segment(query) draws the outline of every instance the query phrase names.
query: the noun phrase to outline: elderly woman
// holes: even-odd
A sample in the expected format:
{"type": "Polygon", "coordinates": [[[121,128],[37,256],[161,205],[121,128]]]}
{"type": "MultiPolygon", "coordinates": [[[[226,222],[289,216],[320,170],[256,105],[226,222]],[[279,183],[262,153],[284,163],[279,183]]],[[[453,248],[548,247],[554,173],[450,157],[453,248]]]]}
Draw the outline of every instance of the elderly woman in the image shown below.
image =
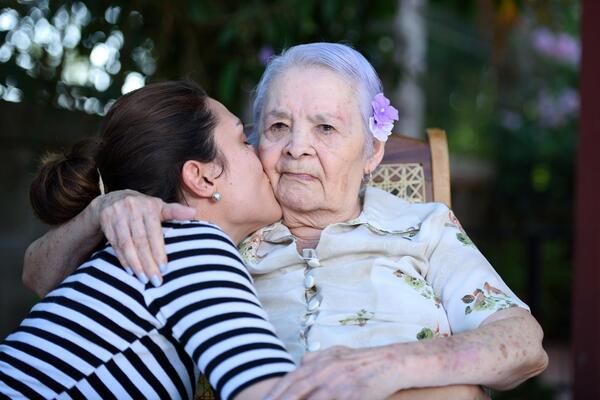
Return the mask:
{"type": "MultiPolygon", "coordinates": [[[[259,143],[259,156],[283,211],[283,221],[259,230],[244,242],[241,249],[251,272],[260,298],[278,334],[301,367],[281,380],[270,395],[274,398],[383,398],[403,389],[467,384],[488,386],[499,390],[511,388],[542,371],[548,363],[542,344],[543,332],[524,304],[510,290],[469,239],[451,211],[441,203],[410,204],[375,188],[364,188],[364,181],[383,158],[385,140],[398,116],[383,95],[380,80],[366,58],[346,45],[323,43],[294,46],[270,62],[257,88],[254,111],[259,143]]],[[[159,230],[160,218],[187,217],[186,210],[132,193],[118,193],[100,198],[77,217],[31,245],[25,257],[24,282],[42,294],[72,268],[64,263],[70,253],[85,255],[90,249],[85,241],[99,237],[102,231],[115,246],[120,261],[134,270],[142,280],[157,279],[161,266],[166,263],[159,230]],[[43,271],[38,265],[47,265],[50,258],[55,269],[43,271]]]]}

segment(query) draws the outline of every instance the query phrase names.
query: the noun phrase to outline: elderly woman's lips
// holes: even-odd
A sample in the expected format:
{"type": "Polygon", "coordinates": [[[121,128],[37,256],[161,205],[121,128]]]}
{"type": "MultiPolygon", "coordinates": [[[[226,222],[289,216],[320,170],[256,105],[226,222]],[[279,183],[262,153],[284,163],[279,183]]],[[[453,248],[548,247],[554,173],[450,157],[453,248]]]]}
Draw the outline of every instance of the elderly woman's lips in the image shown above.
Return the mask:
{"type": "Polygon", "coordinates": [[[295,173],[287,172],[283,174],[285,176],[296,179],[306,181],[308,181],[316,179],[314,176],[308,174],[302,173],[295,173]]]}

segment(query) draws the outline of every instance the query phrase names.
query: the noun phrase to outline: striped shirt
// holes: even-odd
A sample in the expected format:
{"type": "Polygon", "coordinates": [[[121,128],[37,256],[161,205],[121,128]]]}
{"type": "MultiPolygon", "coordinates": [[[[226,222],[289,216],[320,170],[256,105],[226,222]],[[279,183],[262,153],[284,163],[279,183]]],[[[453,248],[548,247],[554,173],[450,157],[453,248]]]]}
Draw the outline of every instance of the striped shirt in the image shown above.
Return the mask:
{"type": "Polygon", "coordinates": [[[34,307],[21,325],[0,344],[0,397],[37,399],[56,398],[64,399],[91,398],[113,399],[170,398],[192,398],[201,373],[207,377],[216,394],[224,399],[230,399],[245,388],[261,380],[284,375],[295,368],[289,355],[278,338],[258,300],[250,277],[234,244],[218,227],[198,221],[164,223],[163,228],[169,264],[162,286],[144,285],[122,269],[110,245],[97,252],[34,307]]]}

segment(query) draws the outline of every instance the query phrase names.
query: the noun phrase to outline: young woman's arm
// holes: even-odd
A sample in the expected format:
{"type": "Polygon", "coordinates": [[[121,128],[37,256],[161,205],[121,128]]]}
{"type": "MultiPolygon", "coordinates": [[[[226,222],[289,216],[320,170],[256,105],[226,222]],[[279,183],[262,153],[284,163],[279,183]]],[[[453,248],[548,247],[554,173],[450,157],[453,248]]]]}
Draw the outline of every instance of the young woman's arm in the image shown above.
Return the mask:
{"type": "Polygon", "coordinates": [[[123,266],[128,267],[145,283],[155,275],[160,283],[161,278],[160,265],[166,265],[166,258],[160,222],[169,219],[192,219],[195,214],[194,210],[179,204],[167,204],[158,199],[130,190],[112,192],[94,199],[89,206],[72,220],[60,226],[55,227],[31,244],[25,253],[22,277],[24,284],[41,297],[53,289],[86,258],[104,237],[114,246],[116,254],[123,266]]]}

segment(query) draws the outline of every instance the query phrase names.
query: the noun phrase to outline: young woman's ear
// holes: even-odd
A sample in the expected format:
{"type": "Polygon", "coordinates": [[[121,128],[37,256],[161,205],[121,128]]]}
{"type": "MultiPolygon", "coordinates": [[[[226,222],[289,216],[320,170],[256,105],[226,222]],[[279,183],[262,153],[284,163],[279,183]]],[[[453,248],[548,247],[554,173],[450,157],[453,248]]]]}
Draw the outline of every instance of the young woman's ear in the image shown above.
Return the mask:
{"type": "Polygon", "coordinates": [[[215,191],[217,191],[215,181],[219,174],[217,166],[213,163],[204,163],[194,160],[187,160],[182,167],[181,175],[182,185],[185,190],[196,197],[208,198],[212,196],[215,191]]]}
{"type": "Polygon", "coordinates": [[[368,158],[365,164],[364,173],[366,175],[373,172],[381,162],[383,158],[384,154],[385,147],[385,143],[378,140],[373,140],[373,152],[368,158]]]}

